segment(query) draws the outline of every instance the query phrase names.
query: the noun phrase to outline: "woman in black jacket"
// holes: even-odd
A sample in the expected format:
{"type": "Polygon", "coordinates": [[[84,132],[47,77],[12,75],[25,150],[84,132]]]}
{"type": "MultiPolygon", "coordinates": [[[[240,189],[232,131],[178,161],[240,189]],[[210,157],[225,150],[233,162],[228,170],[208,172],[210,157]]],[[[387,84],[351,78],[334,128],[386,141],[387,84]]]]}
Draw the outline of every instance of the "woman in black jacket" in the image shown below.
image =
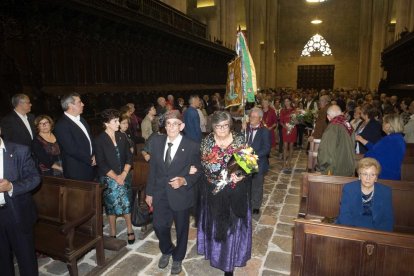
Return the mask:
{"type": "Polygon", "coordinates": [[[116,216],[124,216],[127,226],[128,243],[133,244],[135,240],[134,232],[132,228],[131,217],[131,202],[132,194],[131,185],[132,179],[130,171],[133,159],[129,144],[126,136],[118,132],[120,124],[119,119],[120,114],[117,110],[111,109],[107,109],[101,112],[101,117],[105,130],[95,139],[96,159],[100,183],[106,186],[103,196],[106,213],[108,217],[110,226],[110,235],[116,238],[116,216]]]}
{"type": "MultiPolygon", "coordinates": [[[[361,108],[361,117],[363,120],[357,127],[355,131],[355,135],[358,135],[374,144],[381,139],[383,135],[381,123],[375,118],[379,115],[377,108],[370,104],[364,104],[361,108]]],[[[364,154],[368,151],[367,147],[360,142],[356,141],[356,154],[364,154]]]]}

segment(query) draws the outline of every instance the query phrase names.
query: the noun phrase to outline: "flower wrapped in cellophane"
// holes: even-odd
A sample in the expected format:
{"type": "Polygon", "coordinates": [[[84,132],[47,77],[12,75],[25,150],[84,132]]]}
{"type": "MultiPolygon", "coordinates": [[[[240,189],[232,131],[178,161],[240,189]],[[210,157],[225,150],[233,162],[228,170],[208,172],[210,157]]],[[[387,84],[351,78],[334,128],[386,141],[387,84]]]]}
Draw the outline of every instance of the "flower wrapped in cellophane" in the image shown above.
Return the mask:
{"type": "Polygon", "coordinates": [[[248,146],[244,146],[233,152],[232,158],[230,159],[225,168],[221,169],[220,175],[221,180],[217,182],[213,191],[213,194],[217,194],[219,192],[226,186],[229,184],[234,188],[236,184],[232,182],[231,177],[233,173],[239,177],[244,175],[248,175],[253,173],[258,172],[258,156],[254,152],[253,148],[248,146]]]}
{"type": "Polygon", "coordinates": [[[290,134],[296,125],[303,122],[305,111],[303,110],[297,110],[290,115],[290,119],[288,123],[286,123],[287,133],[288,134],[290,134]]]}

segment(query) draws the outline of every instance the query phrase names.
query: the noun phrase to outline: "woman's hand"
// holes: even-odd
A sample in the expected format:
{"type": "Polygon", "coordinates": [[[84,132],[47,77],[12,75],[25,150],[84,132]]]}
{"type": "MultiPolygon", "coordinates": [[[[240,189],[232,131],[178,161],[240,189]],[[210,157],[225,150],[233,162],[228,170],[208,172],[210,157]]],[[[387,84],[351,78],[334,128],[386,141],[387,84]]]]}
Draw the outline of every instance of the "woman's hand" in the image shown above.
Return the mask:
{"type": "Polygon", "coordinates": [[[356,135],[355,140],[356,138],[356,141],[360,142],[364,145],[365,145],[369,142],[361,136],[360,135],[356,135]]]}
{"type": "Polygon", "coordinates": [[[192,175],[196,173],[198,171],[196,167],[195,166],[191,166],[190,169],[189,174],[192,175]]]}
{"type": "Polygon", "coordinates": [[[148,195],[146,195],[145,201],[149,207],[152,207],[153,197],[148,195]]]}
{"type": "Polygon", "coordinates": [[[242,180],[243,180],[245,176],[241,176],[239,177],[234,173],[232,173],[230,177],[230,178],[233,183],[237,183],[242,180]]]}
{"type": "Polygon", "coordinates": [[[125,183],[126,174],[127,173],[123,172],[121,174],[116,176],[115,181],[120,185],[124,185],[125,183]]]}

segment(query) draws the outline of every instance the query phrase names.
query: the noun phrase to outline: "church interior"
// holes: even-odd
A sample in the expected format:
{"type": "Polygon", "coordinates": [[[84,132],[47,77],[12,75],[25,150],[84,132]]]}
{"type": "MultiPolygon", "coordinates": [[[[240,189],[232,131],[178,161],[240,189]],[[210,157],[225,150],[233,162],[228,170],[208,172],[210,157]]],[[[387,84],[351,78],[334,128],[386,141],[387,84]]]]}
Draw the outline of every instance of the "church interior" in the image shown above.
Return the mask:
{"type": "MultiPolygon", "coordinates": [[[[48,113],[53,119],[61,116],[60,100],[63,95],[74,92],[79,93],[85,106],[82,116],[88,121],[94,133],[98,132],[99,124],[97,118],[100,111],[107,108],[120,108],[130,102],[135,103],[136,115],[143,117],[148,104],[157,102],[157,98],[170,96],[187,99],[192,94],[202,95],[225,94],[228,64],[237,56],[235,49],[237,32],[241,31],[245,36],[256,69],[257,93],[270,93],[279,90],[373,91],[401,97],[414,97],[414,1],[410,0],[68,0],[1,0],[0,8],[0,118],[12,109],[10,99],[14,94],[23,93],[30,97],[34,114],[48,113]]],[[[379,240],[372,260],[370,253],[353,256],[342,256],[343,262],[328,258],[337,248],[346,247],[345,242],[330,246],[318,234],[334,237],[353,235],[336,228],[331,231],[311,225],[302,225],[295,230],[295,221],[303,212],[303,174],[308,171],[308,153],[305,148],[294,149],[292,171],[286,174],[282,169],[282,162],[273,148],[269,158],[270,169],[264,180],[264,195],[261,215],[253,218],[253,233],[252,256],[245,267],[236,268],[235,275],[336,275],[329,271],[319,274],[312,269],[312,264],[329,261],[332,268],[363,260],[364,267],[353,266],[342,275],[372,273],[379,260],[394,250],[401,252],[399,263],[409,265],[412,261],[409,256],[414,256],[414,240],[412,233],[391,238],[390,247],[381,247],[386,241],[375,233],[354,234],[349,240],[367,239],[351,245],[365,252],[371,250],[369,239],[379,240]],[[313,250],[295,245],[294,236],[313,245],[313,250]],[[321,251],[320,258],[306,254],[321,251]]],[[[169,275],[169,270],[162,271],[156,266],[160,254],[156,235],[141,228],[134,228],[143,235],[134,245],[120,246],[116,242],[105,244],[105,265],[97,265],[95,248],[77,260],[79,275],[169,275]]],[[[222,271],[212,267],[202,256],[197,255],[197,229],[191,224],[187,254],[181,275],[222,275],[222,271]]],[[[69,275],[66,263],[47,257],[38,259],[40,275],[69,275]]],[[[119,238],[126,241],[127,233],[124,222],[119,222],[119,238]]],[[[374,275],[393,275],[394,265],[386,269],[381,265],[383,272],[374,275]]],[[[102,223],[104,236],[108,236],[108,223],[105,216],[102,223]]],[[[320,179],[308,180],[310,194],[312,182],[324,182],[320,179]]],[[[333,190],[327,189],[322,196],[329,198],[333,190]]],[[[326,205],[316,206],[322,214],[326,205]]],[[[142,172],[138,172],[136,178],[145,178],[142,172]]],[[[411,200],[414,186],[410,184],[411,200]]],[[[413,266],[405,271],[414,273],[413,266]]]]}

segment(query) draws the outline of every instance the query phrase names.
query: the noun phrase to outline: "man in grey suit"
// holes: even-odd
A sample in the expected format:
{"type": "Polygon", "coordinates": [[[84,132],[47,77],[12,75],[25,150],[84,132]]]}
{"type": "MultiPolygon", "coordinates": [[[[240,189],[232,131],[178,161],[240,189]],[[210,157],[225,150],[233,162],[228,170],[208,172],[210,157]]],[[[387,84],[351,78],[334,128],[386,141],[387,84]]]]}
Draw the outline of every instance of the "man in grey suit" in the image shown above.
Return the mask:
{"type": "Polygon", "coordinates": [[[158,263],[159,268],[164,268],[168,265],[170,256],[172,256],[173,262],[171,270],[171,274],[179,274],[181,271],[181,263],[185,256],[187,247],[189,227],[189,212],[193,204],[194,196],[193,186],[196,184],[201,173],[200,166],[200,152],[199,145],[191,140],[182,136],[180,132],[184,129],[184,124],[181,116],[178,111],[168,111],[165,115],[165,125],[168,136],[155,136],[151,144],[151,148],[150,171],[147,183],[146,192],[146,201],[149,206],[153,208],[153,224],[155,232],[159,240],[159,245],[162,255],[158,263]],[[176,228],[177,238],[177,244],[175,247],[171,240],[171,228],[173,220],[176,228]],[[190,175],[190,169],[192,165],[198,169],[196,173],[190,175]]]}

